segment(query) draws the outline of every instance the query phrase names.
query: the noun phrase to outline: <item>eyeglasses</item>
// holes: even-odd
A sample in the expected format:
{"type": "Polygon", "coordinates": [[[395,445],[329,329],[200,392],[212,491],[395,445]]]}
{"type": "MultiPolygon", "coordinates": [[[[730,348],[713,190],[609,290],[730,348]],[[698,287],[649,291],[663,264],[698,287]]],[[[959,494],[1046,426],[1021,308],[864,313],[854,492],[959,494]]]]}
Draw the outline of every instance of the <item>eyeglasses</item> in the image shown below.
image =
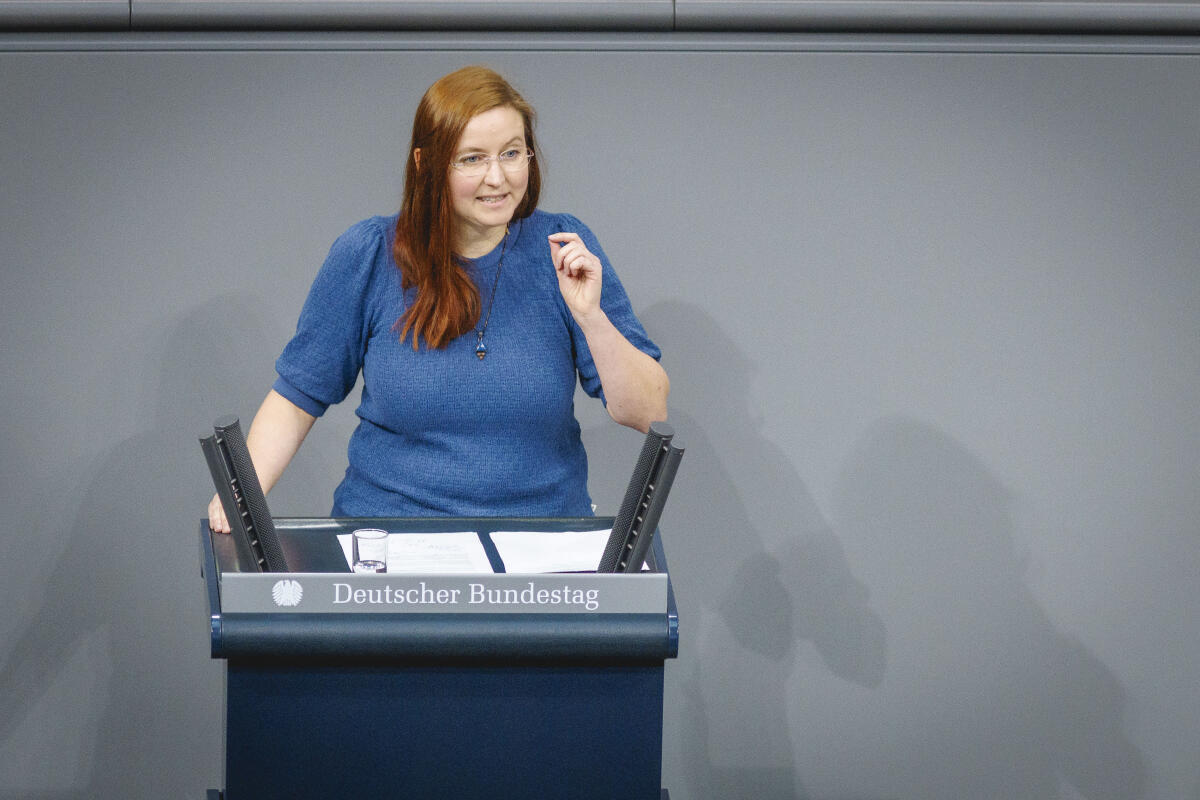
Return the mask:
{"type": "Polygon", "coordinates": [[[487,173],[493,161],[499,164],[502,170],[507,173],[516,173],[525,168],[534,155],[533,151],[528,148],[512,148],[494,156],[487,156],[480,153],[471,153],[460,157],[450,162],[450,166],[457,170],[466,177],[478,177],[487,173]]]}

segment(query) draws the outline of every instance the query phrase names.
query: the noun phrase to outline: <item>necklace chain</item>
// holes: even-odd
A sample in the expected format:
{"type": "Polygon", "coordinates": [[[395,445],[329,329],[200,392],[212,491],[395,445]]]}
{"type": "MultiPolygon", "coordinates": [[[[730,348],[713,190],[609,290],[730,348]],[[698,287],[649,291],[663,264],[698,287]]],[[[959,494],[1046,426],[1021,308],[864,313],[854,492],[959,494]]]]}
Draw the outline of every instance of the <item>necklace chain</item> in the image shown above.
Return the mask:
{"type": "Polygon", "coordinates": [[[488,352],[483,340],[490,320],[499,279],[503,264],[509,234],[509,230],[506,226],[498,265],[482,328],[476,329],[477,343],[475,354],[479,360],[483,360],[488,352]]]}

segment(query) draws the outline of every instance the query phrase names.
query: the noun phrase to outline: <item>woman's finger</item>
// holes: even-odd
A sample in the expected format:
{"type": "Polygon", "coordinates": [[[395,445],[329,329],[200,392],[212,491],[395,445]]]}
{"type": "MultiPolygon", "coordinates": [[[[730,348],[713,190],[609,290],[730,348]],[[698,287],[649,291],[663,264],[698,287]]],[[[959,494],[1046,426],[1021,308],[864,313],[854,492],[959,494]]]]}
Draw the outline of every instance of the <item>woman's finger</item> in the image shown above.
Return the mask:
{"type": "Polygon", "coordinates": [[[586,250],[578,234],[570,232],[561,232],[548,235],[548,239],[550,243],[552,259],[556,268],[561,269],[564,264],[564,260],[581,247],[586,250]]]}
{"type": "Polygon", "coordinates": [[[210,528],[214,531],[220,533],[229,533],[231,529],[218,496],[214,495],[209,505],[208,511],[210,528]]]}

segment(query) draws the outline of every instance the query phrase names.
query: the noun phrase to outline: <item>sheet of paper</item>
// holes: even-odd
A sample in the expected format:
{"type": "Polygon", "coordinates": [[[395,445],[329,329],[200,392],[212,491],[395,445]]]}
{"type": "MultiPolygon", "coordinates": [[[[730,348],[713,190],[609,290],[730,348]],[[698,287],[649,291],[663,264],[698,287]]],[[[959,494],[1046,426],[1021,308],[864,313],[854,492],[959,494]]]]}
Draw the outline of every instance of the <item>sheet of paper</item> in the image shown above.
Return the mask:
{"type": "Polygon", "coordinates": [[[508,573],[533,573],[583,571],[595,571],[600,562],[610,534],[610,529],[590,531],[543,531],[539,532],[523,531],[496,531],[489,533],[508,573]]]}
{"type": "MultiPolygon", "coordinates": [[[[388,544],[388,572],[404,574],[469,574],[492,573],[493,569],[476,532],[458,532],[416,533],[390,532],[388,544]]],[[[352,567],[352,535],[348,533],[338,535],[348,565],[352,567]]]]}

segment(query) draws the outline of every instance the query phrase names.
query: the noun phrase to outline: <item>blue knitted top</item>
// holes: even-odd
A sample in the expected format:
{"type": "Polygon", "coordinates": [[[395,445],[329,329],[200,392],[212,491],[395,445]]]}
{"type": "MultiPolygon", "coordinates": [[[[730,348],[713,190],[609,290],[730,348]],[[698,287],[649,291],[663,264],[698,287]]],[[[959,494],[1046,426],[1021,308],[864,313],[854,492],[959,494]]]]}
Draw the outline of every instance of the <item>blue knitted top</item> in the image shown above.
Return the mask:
{"type": "MultiPolygon", "coordinates": [[[[625,291],[591,231],[573,216],[536,211],[529,218],[512,222],[484,341],[488,356],[476,358],[477,335],[472,330],[438,351],[401,342],[395,325],[417,290],[401,291],[401,276],[392,256],[396,217],[375,217],[356,224],[336,240],[308,295],[294,335],[275,364],[279,376],[273,389],[315,417],[349,395],[361,370],[364,384],[357,412],[360,421],[348,444],[348,470],[334,494],[333,516],[586,516],[592,513],[587,487],[587,462],[573,405],[576,375],[587,394],[604,399],[599,378],[584,337],[561,298],[546,236],[557,231],[577,232],[603,265],[602,309],[632,344],[656,359],[661,355],[635,316],[625,291]]],[[[501,246],[468,264],[486,312],[501,254],[501,246]]]]}

